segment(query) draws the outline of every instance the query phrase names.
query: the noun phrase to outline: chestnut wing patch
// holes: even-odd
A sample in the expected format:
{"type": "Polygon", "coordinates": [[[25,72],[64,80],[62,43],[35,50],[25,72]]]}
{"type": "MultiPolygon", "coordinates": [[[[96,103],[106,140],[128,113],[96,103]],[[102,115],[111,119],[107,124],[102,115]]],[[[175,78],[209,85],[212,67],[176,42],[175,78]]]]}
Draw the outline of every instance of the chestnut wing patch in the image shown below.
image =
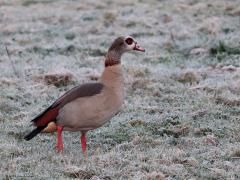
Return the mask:
{"type": "Polygon", "coordinates": [[[68,103],[78,98],[83,97],[93,96],[97,94],[101,93],[102,90],[104,86],[102,83],[85,83],[87,84],[80,85],[72,89],[67,92],[62,96],[56,100],[53,104],[31,121],[37,126],[46,126],[49,122],[54,121],[58,114],[59,109],[68,103]]]}

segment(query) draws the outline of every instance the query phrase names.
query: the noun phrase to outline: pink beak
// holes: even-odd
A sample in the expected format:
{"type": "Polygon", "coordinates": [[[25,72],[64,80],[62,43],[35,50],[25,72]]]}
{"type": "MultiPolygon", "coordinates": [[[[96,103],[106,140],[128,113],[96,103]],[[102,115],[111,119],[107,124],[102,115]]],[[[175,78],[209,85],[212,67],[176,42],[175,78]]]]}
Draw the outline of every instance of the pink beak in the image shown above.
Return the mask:
{"type": "Polygon", "coordinates": [[[145,49],[141,47],[138,45],[136,44],[138,43],[135,43],[135,47],[132,49],[138,51],[145,52],[145,49]]]}

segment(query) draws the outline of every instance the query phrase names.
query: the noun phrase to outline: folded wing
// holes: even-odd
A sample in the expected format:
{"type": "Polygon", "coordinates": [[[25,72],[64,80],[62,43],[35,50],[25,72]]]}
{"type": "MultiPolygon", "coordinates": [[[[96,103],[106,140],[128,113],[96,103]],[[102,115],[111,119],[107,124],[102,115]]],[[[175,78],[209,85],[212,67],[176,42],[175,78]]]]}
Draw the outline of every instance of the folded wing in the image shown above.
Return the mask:
{"type": "Polygon", "coordinates": [[[70,102],[78,98],[90,96],[93,96],[97,94],[101,93],[102,90],[104,86],[102,83],[85,83],[87,84],[80,85],[72,89],[67,92],[62,96],[56,100],[53,104],[40,114],[32,120],[33,124],[38,127],[35,129],[30,133],[27,136],[23,137],[27,140],[29,140],[36,136],[39,133],[45,128],[46,128],[49,122],[55,121],[60,109],[65,105],[70,102]]]}

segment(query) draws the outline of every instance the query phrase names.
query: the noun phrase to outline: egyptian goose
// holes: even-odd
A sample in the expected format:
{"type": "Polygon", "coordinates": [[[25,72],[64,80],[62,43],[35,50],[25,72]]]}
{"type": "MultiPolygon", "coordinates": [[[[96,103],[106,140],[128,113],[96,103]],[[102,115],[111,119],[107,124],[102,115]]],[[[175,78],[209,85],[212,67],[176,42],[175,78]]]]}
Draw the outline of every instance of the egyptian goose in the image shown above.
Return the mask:
{"type": "Polygon", "coordinates": [[[62,135],[62,131],[81,131],[81,138],[82,150],[85,155],[86,151],[86,135],[87,131],[95,129],[101,126],[110,120],[119,110],[123,102],[124,91],[123,76],[121,64],[121,56],[126,52],[133,50],[145,52],[145,50],[139,46],[133,38],[129,36],[125,37],[121,36],[114,40],[107,53],[105,60],[105,68],[102,74],[99,82],[82,84],[70,90],[58,99],[49,107],[35,118],[32,121],[36,127],[34,130],[24,137],[26,141],[30,140],[47,127],[49,123],[55,122],[57,125],[57,141],[56,148],[57,152],[63,151],[62,135]]]}

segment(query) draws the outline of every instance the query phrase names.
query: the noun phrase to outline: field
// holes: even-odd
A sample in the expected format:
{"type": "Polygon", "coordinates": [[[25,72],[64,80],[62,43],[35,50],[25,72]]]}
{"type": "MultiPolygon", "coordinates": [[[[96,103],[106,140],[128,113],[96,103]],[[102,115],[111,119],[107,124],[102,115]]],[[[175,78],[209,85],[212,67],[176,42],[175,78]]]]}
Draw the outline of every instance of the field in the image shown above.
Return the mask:
{"type": "Polygon", "coordinates": [[[70,179],[74,178],[98,180],[123,179],[148,180],[161,179],[240,179],[240,0],[179,0],[144,0],[101,1],[87,0],[82,2],[75,0],[0,0],[0,165],[0,179],[70,179]],[[61,154],[55,153],[56,134],[41,134],[27,143],[22,137],[31,130],[30,121],[67,90],[81,83],[98,80],[104,66],[104,56],[112,41],[120,35],[131,35],[146,49],[145,53],[134,52],[125,54],[121,59],[125,74],[125,101],[119,113],[107,125],[88,133],[88,161],[84,158],[81,150],[79,133],[63,132],[65,151],[61,154]]]}

